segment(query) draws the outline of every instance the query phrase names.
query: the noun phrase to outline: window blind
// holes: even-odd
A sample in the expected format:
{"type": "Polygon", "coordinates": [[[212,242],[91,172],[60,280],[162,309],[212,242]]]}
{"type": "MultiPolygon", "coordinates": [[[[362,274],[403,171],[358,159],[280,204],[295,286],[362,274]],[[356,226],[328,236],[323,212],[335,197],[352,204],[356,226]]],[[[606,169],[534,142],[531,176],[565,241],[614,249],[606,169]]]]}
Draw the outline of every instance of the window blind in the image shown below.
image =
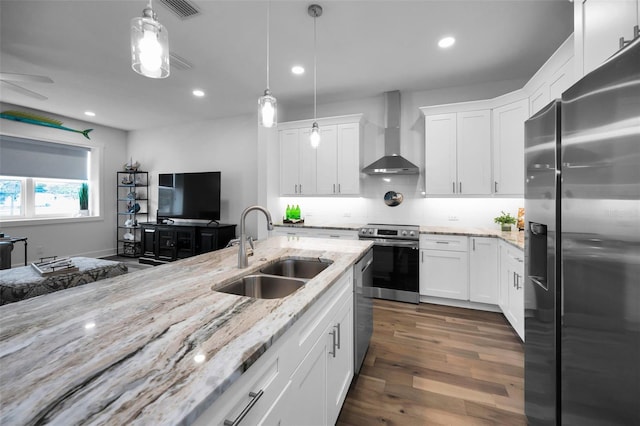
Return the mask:
{"type": "Polygon", "coordinates": [[[88,180],[88,163],[90,148],[22,138],[4,135],[0,135],[0,175],[9,176],[88,180]]]}

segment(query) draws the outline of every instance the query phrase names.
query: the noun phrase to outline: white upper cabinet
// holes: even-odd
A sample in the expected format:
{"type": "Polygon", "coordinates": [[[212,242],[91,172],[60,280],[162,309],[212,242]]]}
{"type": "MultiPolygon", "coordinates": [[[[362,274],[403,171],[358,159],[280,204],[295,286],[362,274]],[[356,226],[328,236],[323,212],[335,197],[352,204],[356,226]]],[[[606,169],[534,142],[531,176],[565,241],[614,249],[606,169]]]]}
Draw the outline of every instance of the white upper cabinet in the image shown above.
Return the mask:
{"type": "Polygon", "coordinates": [[[634,27],[640,24],[640,9],[638,0],[584,0],[575,2],[575,12],[576,56],[579,60],[577,68],[580,75],[585,75],[597,67],[620,49],[620,37],[629,42],[634,36],[634,27]]]}
{"type": "Polygon", "coordinates": [[[308,120],[281,124],[279,132],[281,151],[280,173],[281,177],[281,195],[358,195],[360,191],[360,157],[361,135],[360,122],[362,115],[352,115],[341,117],[318,119],[320,128],[321,140],[319,146],[315,149],[310,146],[309,135],[312,123],[308,120]]]}
{"type": "Polygon", "coordinates": [[[491,194],[491,114],[490,110],[457,113],[457,160],[458,194],[465,195],[491,194]]]}
{"type": "Polygon", "coordinates": [[[309,139],[310,129],[287,129],[279,132],[281,160],[281,193],[284,195],[291,195],[316,194],[316,151],[310,146],[309,139]]]}
{"type": "Polygon", "coordinates": [[[432,115],[426,115],[425,120],[425,136],[426,142],[425,155],[426,194],[431,195],[474,195],[491,193],[491,119],[490,110],[480,110],[432,115]]]}
{"type": "Polygon", "coordinates": [[[492,114],[493,123],[494,179],[493,189],[494,193],[502,195],[517,195],[522,196],[524,192],[524,123],[529,116],[529,107],[527,98],[504,106],[493,109],[492,114]]]}
{"type": "Polygon", "coordinates": [[[456,172],[457,163],[456,154],[456,113],[429,116],[425,116],[425,137],[426,141],[425,154],[425,166],[426,188],[427,194],[435,195],[444,194],[455,194],[457,177],[456,172]]]}

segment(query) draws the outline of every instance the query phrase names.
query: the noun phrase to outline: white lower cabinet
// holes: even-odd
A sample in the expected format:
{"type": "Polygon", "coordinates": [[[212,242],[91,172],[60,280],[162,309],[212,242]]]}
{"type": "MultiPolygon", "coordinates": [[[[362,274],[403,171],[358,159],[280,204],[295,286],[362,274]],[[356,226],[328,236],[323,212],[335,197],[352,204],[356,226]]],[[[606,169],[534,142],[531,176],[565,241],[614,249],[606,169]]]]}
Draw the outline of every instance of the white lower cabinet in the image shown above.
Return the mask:
{"type": "Polygon", "coordinates": [[[353,275],[348,271],[307,312],[195,421],[195,425],[320,425],[335,424],[353,377],[353,275]]]}
{"type": "Polygon", "coordinates": [[[508,321],[518,334],[523,341],[524,339],[524,258],[523,250],[512,246],[501,241],[499,246],[500,254],[500,272],[499,305],[508,321]]]}
{"type": "Polygon", "coordinates": [[[498,241],[496,238],[472,237],[470,239],[469,264],[469,300],[475,302],[498,305],[498,241]]]}
{"type": "Polygon", "coordinates": [[[469,300],[468,242],[468,237],[445,235],[423,235],[420,242],[420,295],[462,300],[469,300]]]}

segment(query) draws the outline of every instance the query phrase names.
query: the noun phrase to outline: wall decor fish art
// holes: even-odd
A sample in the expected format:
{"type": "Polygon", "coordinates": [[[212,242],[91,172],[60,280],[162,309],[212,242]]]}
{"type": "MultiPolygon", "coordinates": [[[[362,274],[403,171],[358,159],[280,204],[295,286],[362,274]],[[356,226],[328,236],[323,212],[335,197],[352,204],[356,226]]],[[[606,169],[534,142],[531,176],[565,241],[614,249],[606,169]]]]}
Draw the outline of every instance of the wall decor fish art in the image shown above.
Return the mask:
{"type": "Polygon", "coordinates": [[[54,128],[74,132],[83,134],[83,136],[90,140],[89,133],[94,129],[78,130],[62,126],[61,121],[38,115],[20,111],[13,111],[9,110],[0,113],[0,118],[31,124],[54,128]]]}

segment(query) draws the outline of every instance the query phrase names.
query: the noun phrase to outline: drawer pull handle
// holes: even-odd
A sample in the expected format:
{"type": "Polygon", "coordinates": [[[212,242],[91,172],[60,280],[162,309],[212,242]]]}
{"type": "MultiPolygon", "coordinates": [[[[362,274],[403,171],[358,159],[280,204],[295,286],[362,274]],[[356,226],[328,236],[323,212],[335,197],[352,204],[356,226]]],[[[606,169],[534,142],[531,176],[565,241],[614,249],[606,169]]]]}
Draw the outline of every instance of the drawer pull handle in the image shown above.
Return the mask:
{"type": "Polygon", "coordinates": [[[341,341],[341,323],[339,323],[335,326],[337,329],[337,349],[340,349],[341,341]]]}
{"type": "Polygon", "coordinates": [[[263,390],[261,390],[256,393],[250,391],[248,396],[252,398],[242,411],[236,418],[236,419],[232,421],[227,419],[223,422],[224,426],[237,426],[254,406],[263,394],[263,390]]]}
{"type": "Polygon", "coordinates": [[[447,241],[436,241],[436,244],[449,244],[449,242],[447,241]]]}
{"type": "Polygon", "coordinates": [[[336,339],[336,330],[332,330],[329,334],[333,335],[332,336],[332,351],[329,351],[329,352],[332,356],[334,359],[336,356],[336,348],[337,344],[336,339]]]}

